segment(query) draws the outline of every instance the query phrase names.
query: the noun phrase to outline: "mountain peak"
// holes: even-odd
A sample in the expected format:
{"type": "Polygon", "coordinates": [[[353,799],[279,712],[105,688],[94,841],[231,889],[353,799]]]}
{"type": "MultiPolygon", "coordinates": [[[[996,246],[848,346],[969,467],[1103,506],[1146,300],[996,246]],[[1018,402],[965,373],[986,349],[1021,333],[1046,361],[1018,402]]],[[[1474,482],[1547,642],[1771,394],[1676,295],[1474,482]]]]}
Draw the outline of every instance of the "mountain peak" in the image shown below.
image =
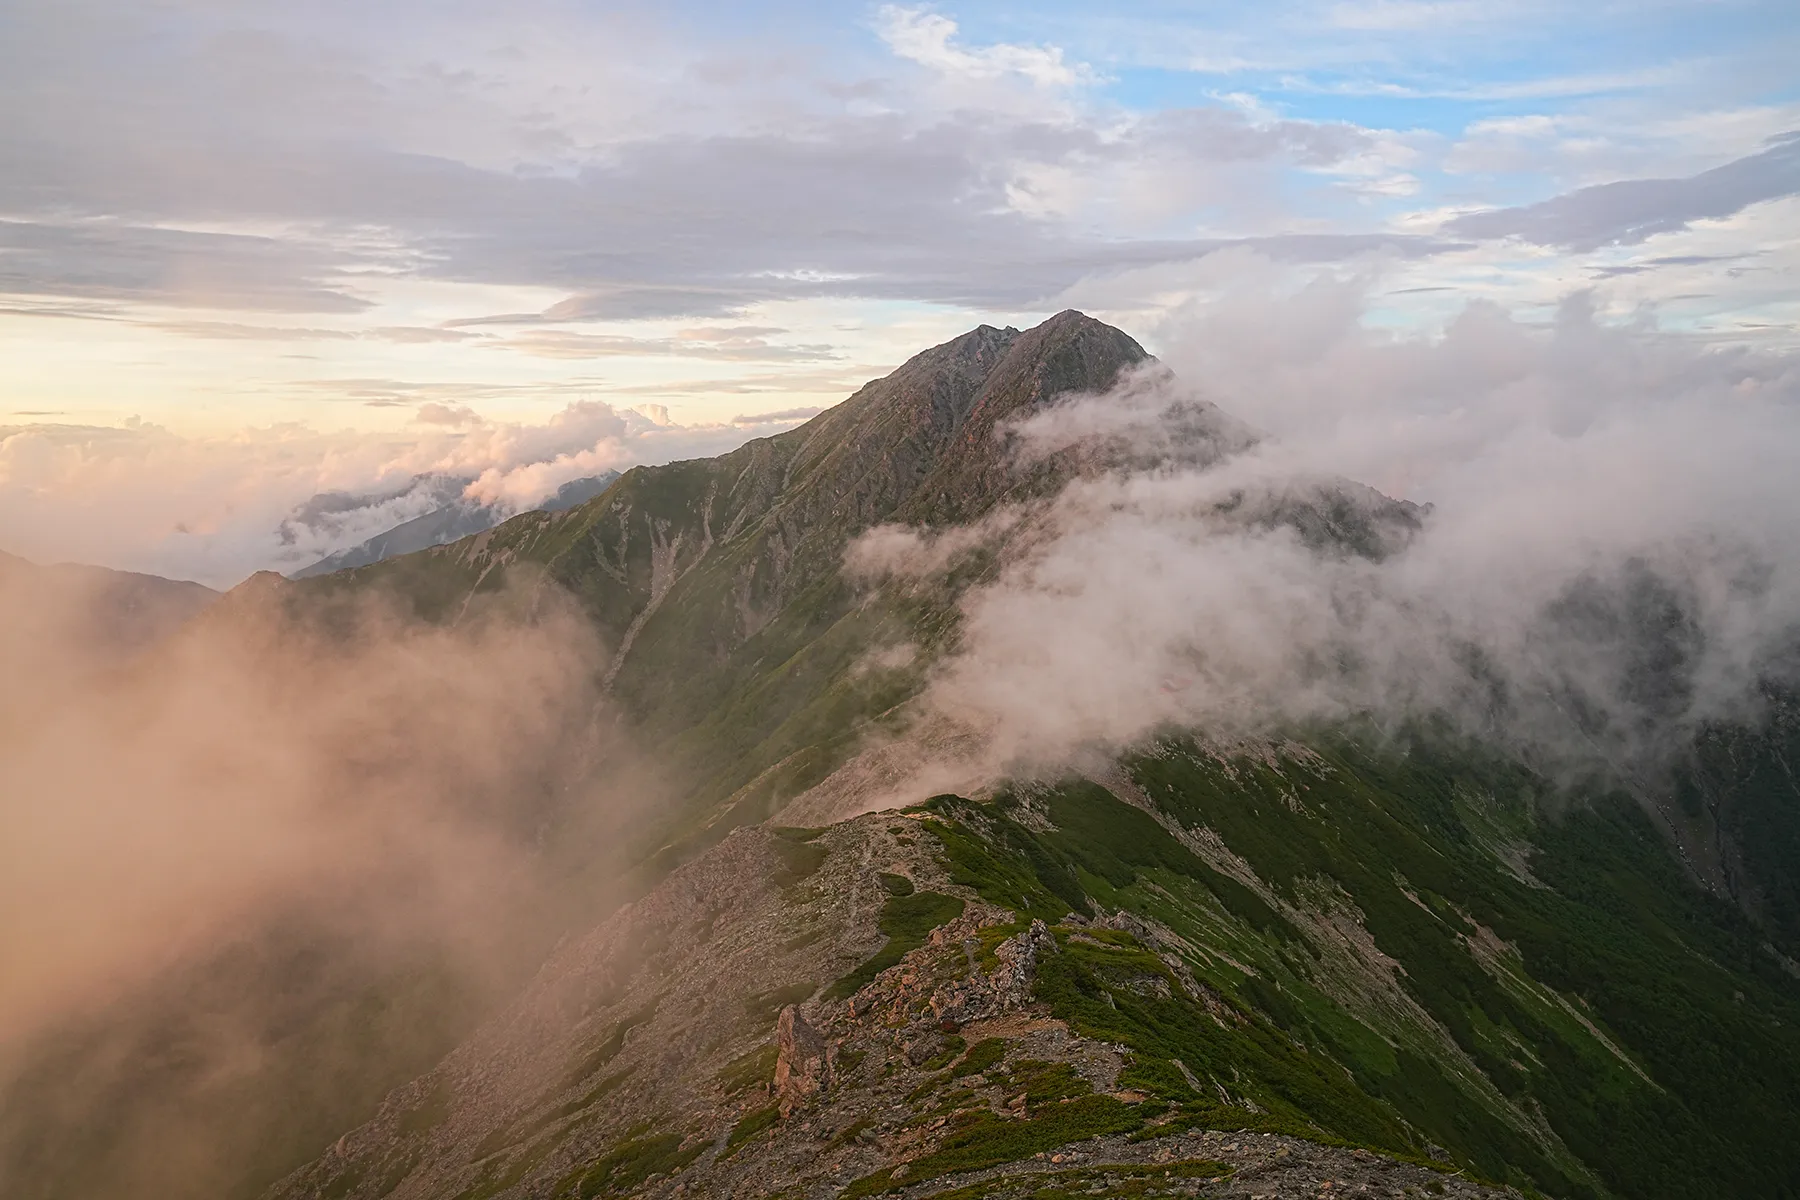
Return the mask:
{"type": "Polygon", "coordinates": [[[963,521],[979,513],[1019,486],[1020,480],[1004,457],[999,434],[1003,424],[1072,393],[1103,393],[1115,385],[1123,374],[1151,358],[1130,335],[1072,308],[1006,340],[1005,351],[970,398],[952,440],[901,515],[902,520],[932,523],[963,521]]]}

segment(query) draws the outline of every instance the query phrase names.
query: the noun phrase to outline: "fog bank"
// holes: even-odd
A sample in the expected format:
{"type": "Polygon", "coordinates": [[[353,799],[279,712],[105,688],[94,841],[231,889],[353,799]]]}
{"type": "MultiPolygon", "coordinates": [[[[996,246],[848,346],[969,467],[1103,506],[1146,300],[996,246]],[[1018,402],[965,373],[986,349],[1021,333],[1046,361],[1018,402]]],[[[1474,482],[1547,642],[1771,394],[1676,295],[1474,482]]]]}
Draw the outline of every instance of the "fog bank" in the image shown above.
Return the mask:
{"type": "Polygon", "coordinates": [[[118,1188],[171,1198],[228,1196],[248,1179],[319,1152],[321,1139],[355,1121],[382,1091],[428,1065],[493,995],[532,967],[558,929],[604,901],[616,846],[649,804],[654,787],[613,734],[597,691],[602,647],[557,591],[522,585],[471,608],[453,628],[406,622],[376,596],[296,604],[294,586],[260,575],[154,646],[97,660],[82,630],[31,609],[68,596],[16,581],[0,590],[0,629],[32,636],[0,636],[0,675],[10,682],[0,706],[0,1109],[0,1175],[10,1196],[94,1195],[118,1188]]]}

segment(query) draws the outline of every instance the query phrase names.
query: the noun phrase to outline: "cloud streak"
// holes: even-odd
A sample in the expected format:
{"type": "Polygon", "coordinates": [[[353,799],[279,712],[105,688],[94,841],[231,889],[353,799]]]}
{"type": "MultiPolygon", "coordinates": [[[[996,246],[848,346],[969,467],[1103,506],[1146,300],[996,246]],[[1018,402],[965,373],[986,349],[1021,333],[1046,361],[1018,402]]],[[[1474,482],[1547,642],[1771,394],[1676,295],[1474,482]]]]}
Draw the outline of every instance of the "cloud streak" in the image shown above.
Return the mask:
{"type": "Polygon", "coordinates": [[[1582,188],[1533,205],[1468,214],[1449,221],[1444,230],[1452,236],[1480,239],[1515,238],[1541,245],[1587,251],[1605,245],[1634,245],[1657,235],[1685,229],[1697,221],[1727,219],[1750,205],[1800,193],[1800,131],[1780,135],[1768,149],[1686,178],[1625,180],[1582,188]]]}

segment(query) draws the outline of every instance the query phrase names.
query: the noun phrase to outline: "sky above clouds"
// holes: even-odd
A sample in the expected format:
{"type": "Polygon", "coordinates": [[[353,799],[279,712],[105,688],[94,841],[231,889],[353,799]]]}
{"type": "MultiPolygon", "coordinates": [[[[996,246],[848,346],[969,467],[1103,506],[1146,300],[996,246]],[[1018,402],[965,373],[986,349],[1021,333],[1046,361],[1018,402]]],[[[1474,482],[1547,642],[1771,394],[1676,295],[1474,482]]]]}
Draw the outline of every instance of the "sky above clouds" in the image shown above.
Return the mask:
{"type": "Polygon", "coordinates": [[[266,561],[221,531],[270,528],[314,491],[387,486],[421,471],[537,470],[549,489],[579,471],[717,450],[800,421],[918,350],[982,322],[1024,325],[1071,305],[1122,325],[1160,352],[1173,314],[1226,291],[1231,263],[1305,281],[1341,273],[1366,281],[1362,321],[1399,338],[1431,338],[1477,300],[1544,323],[1584,289],[1597,318],[1699,342],[1790,353],[1800,317],[1800,17],[1789,4],[1751,0],[1569,4],[1454,0],[1323,0],[1303,3],[883,4],[394,0],[276,4],[253,0],[0,0],[0,548],[229,581],[266,561]],[[125,497],[150,495],[130,534],[93,532],[125,497]]]}

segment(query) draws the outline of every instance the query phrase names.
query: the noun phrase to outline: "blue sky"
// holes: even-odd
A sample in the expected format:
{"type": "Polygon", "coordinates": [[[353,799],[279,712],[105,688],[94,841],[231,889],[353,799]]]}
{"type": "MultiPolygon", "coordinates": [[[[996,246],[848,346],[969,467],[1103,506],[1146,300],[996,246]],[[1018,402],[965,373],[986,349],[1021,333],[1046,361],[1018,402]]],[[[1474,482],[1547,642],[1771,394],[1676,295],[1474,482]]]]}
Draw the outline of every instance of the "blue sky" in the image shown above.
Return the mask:
{"type": "Polygon", "coordinates": [[[192,0],[0,0],[0,546],[20,526],[125,454],[210,481],[154,515],[164,534],[263,518],[320,487],[366,487],[416,471],[531,470],[532,486],[555,484],[530,454],[551,454],[561,474],[722,447],[791,424],[917,351],[980,322],[1023,324],[1079,306],[1167,350],[1175,315],[1217,293],[1231,274],[1364,278],[1364,323],[1402,337],[1430,337],[1473,302],[1544,322],[1578,292],[1602,321],[1644,323],[1710,344],[1792,349],[1800,316],[1800,13],[1785,3],[1484,3],[1473,0],[1324,0],[1302,3],[671,3],[192,0]],[[232,472],[282,481],[259,492],[232,472]]]}

